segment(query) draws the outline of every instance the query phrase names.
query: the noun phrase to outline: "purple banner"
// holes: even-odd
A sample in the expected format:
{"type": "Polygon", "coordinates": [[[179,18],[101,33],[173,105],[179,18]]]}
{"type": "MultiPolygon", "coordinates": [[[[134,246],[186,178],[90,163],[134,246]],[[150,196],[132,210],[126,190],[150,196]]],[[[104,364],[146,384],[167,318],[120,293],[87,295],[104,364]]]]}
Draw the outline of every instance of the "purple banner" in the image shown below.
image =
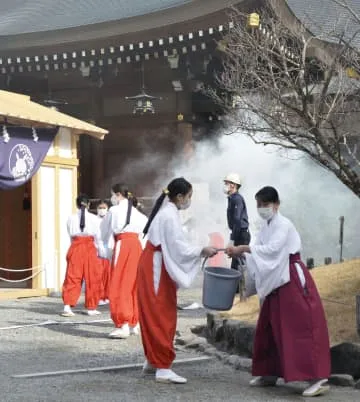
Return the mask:
{"type": "Polygon", "coordinates": [[[40,128],[34,129],[30,128],[6,126],[0,127],[0,189],[7,190],[20,186],[29,181],[39,168],[47,153],[58,131],[58,128],[46,129],[48,128],[40,128]]]}

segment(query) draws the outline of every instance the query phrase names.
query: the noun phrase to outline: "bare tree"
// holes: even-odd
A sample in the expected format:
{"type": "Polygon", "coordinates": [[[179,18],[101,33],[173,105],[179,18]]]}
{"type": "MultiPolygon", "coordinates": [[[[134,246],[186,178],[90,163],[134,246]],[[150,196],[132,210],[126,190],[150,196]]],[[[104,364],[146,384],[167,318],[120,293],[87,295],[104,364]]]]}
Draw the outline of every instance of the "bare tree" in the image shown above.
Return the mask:
{"type": "MultiPolygon", "coordinates": [[[[338,27],[325,35],[332,38],[324,42],[324,35],[312,36],[301,23],[288,25],[274,13],[270,7],[260,13],[260,26],[251,28],[247,23],[247,16],[235,10],[232,16],[234,26],[218,45],[224,55],[223,71],[218,78],[218,88],[211,91],[211,96],[224,107],[232,117],[234,126],[249,136],[257,143],[278,146],[285,149],[302,151],[319,164],[333,173],[360,198],[360,152],[357,148],[360,137],[360,82],[357,78],[360,65],[358,49],[352,45],[352,37],[338,27]]],[[[343,0],[333,0],[346,4],[343,0]]],[[[360,31],[360,17],[358,23],[360,31]]]]}

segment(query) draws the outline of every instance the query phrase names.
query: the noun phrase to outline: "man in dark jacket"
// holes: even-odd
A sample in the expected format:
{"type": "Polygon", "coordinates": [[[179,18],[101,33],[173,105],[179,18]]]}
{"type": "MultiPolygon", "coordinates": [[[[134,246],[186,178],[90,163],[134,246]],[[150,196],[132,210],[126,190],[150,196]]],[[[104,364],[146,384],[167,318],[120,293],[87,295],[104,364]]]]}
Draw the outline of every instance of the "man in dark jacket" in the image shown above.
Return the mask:
{"type": "MultiPolygon", "coordinates": [[[[235,173],[229,173],[224,179],[224,193],[228,195],[227,220],[229,229],[231,230],[230,243],[236,246],[239,245],[249,245],[251,237],[249,230],[249,225],[246,204],[244,198],[238,193],[241,186],[241,181],[239,175],[235,173]]],[[[232,259],[231,268],[239,271],[239,263],[237,258],[232,259]]]]}

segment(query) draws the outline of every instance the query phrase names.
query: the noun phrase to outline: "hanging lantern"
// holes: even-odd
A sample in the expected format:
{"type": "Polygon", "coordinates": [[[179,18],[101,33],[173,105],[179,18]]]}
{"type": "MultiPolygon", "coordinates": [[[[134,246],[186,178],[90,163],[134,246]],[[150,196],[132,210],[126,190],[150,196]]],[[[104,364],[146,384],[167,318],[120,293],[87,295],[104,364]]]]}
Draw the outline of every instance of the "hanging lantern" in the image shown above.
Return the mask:
{"type": "Polygon", "coordinates": [[[142,62],[141,73],[142,71],[142,86],[141,91],[138,95],[127,97],[124,98],[127,100],[131,100],[135,101],[135,104],[133,110],[133,114],[136,115],[151,114],[155,114],[155,108],[152,101],[156,99],[162,100],[161,99],[163,98],[150,95],[149,95],[145,92],[144,81],[144,67],[142,62]]]}
{"type": "Polygon", "coordinates": [[[137,99],[135,105],[133,109],[133,114],[141,114],[139,115],[148,114],[155,114],[155,109],[151,100],[144,97],[145,98],[137,99]]]}
{"type": "Polygon", "coordinates": [[[247,24],[248,27],[251,28],[259,28],[260,22],[260,18],[259,14],[255,13],[252,13],[248,15],[247,24]]]}

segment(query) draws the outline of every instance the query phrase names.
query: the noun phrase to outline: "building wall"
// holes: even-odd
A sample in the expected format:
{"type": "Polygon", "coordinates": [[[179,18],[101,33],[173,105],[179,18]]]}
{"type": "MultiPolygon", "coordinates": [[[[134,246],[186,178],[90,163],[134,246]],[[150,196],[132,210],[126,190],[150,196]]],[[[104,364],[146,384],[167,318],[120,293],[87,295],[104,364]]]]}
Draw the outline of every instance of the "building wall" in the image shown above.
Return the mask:
{"type": "Polygon", "coordinates": [[[64,279],[66,268],[66,254],[70,243],[66,228],[66,220],[74,211],[77,192],[77,169],[78,161],[76,157],[76,140],[67,129],[60,129],[57,135],[53,145],[34,179],[33,196],[37,199],[36,208],[33,212],[33,244],[34,256],[38,263],[47,271],[34,283],[34,287],[60,290],[64,279]]]}
{"type": "MultiPolygon", "coordinates": [[[[8,269],[25,269],[31,267],[31,211],[23,208],[23,202],[25,190],[25,184],[12,190],[0,191],[0,232],[1,236],[0,249],[0,267],[8,269]]],[[[0,277],[10,280],[20,280],[30,276],[32,272],[8,272],[0,270],[0,277]]],[[[31,280],[19,283],[16,286],[23,287],[31,286],[31,280]]],[[[12,283],[0,281],[1,287],[11,287],[16,285],[12,283]]]]}
{"type": "Polygon", "coordinates": [[[163,186],[162,179],[168,178],[172,168],[181,162],[184,157],[184,143],[186,139],[183,133],[179,133],[177,122],[160,123],[155,124],[155,119],[151,120],[130,116],[127,121],[127,126],[115,123],[109,130],[110,132],[102,143],[88,137],[81,138],[80,163],[80,190],[93,198],[105,198],[110,196],[110,190],[112,185],[117,182],[126,182],[134,193],[139,197],[150,196],[157,191],[159,186],[163,186]]]}

